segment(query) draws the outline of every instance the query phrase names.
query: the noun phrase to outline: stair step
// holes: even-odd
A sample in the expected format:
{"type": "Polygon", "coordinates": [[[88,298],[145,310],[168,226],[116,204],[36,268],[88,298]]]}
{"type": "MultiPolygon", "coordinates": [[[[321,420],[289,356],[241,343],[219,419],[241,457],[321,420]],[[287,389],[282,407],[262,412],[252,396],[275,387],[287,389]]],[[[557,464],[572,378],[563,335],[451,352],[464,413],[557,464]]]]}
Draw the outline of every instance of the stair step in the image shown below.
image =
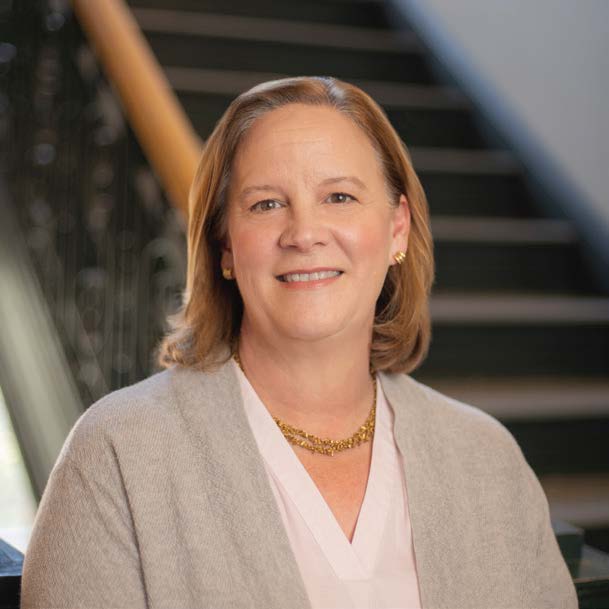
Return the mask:
{"type": "Polygon", "coordinates": [[[498,175],[512,175],[521,171],[521,166],[511,152],[499,150],[472,150],[462,149],[410,147],[411,156],[416,170],[427,173],[485,174],[498,175]]]}
{"type": "Polygon", "coordinates": [[[529,325],[544,324],[552,327],[559,325],[609,324],[609,298],[601,297],[584,297],[567,294],[559,295],[531,294],[447,294],[437,293],[432,295],[430,307],[434,323],[440,324],[444,323],[465,325],[470,324],[476,325],[485,324],[529,325]]]}
{"type": "Polygon", "coordinates": [[[449,173],[426,172],[419,169],[418,174],[426,194],[432,215],[469,216],[530,217],[538,214],[521,174],[517,172],[506,175],[497,174],[449,173]]]}
{"type": "Polygon", "coordinates": [[[494,376],[566,374],[571,375],[596,376],[609,374],[609,330],[606,324],[593,324],[549,327],[545,324],[511,327],[505,324],[493,325],[484,324],[463,326],[436,324],[433,329],[433,337],[430,353],[420,369],[422,375],[461,375],[471,377],[482,375],[494,376]]]}
{"type": "MultiPolygon", "coordinates": [[[[514,236],[512,241],[506,241],[510,232],[506,227],[505,234],[490,235],[486,239],[473,224],[469,234],[463,229],[460,239],[450,225],[440,226],[434,236],[436,268],[436,289],[442,291],[454,290],[458,291],[469,290],[501,292],[583,292],[595,284],[583,262],[579,245],[576,240],[566,239],[567,235],[555,235],[551,233],[523,234],[521,240],[514,236]]],[[[498,225],[497,234],[502,229],[498,225]]]]}
{"type": "Polygon", "coordinates": [[[562,554],[566,561],[571,562],[579,562],[583,552],[585,535],[583,529],[574,526],[564,521],[552,519],[552,527],[558,542],[562,554]]]}
{"type": "Polygon", "coordinates": [[[457,377],[430,378],[424,382],[442,393],[468,404],[475,406],[504,421],[518,421],[579,418],[590,417],[609,417],[609,378],[547,377],[530,378],[508,377],[495,379],[481,378],[465,379],[457,377]]]}
{"type": "Polygon", "coordinates": [[[573,525],[585,528],[597,528],[609,526],[609,473],[593,474],[551,475],[541,477],[540,481],[548,499],[552,518],[566,521],[573,525]]]}
{"type": "Polygon", "coordinates": [[[296,22],[287,20],[149,9],[134,9],[134,14],[158,59],[162,65],[198,68],[287,73],[303,75],[329,74],[343,79],[362,78],[403,82],[429,83],[433,78],[418,43],[413,36],[405,37],[389,31],[349,26],[296,22]]]}
{"type": "Polygon", "coordinates": [[[484,376],[497,377],[560,375],[590,377],[609,375],[609,322],[607,298],[578,298],[568,295],[544,296],[488,294],[449,294],[435,293],[430,302],[433,326],[431,346],[428,357],[415,374],[425,377],[458,376],[468,379],[484,376]]]}
{"type": "Polygon", "coordinates": [[[249,16],[160,9],[136,8],[133,13],[143,31],[188,36],[221,38],[294,44],[328,48],[343,48],[371,52],[402,52],[406,50],[421,53],[421,46],[414,34],[404,36],[391,29],[377,29],[338,24],[307,22],[256,16],[249,16]]]}
{"type": "Polygon", "coordinates": [[[538,475],[561,473],[601,472],[605,473],[609,472],[609,444],[606,440],[609,435],[609,415],[604,415],[579,417],[575,414],[568,418],[528,420],[507,420],[506,425],[521,447],[530,465],[538,475]]]}
{"type": "Polygon", "coordinates": [[[473,217],[466,218],[450,216],[433,215],[431,219],[432,231],[435,238],[447,242],[490,243],[513,244],[572,244],[578,242],[577,234],[571,222],[566,220],[552,219],[473,217]]]}
{"type": "MultiPolygon", "coordinates": [[[[173,0],[171,6],[174,10],[183,11],[202,11],[208,13],[216,13],[234,15],[269,17],[325,23],[332,23],[376,28],[387,27],[387,20],[384,11],[383,3],[375,0],[361,1],[347,3],[336,0],[316,0],[281,2],[274,0],[258,0],[254,3],[244,1],[228,0],[173,0]]],[[[129,0],[128,4],[135,8],[161,9],[166,8],[168,4],[167,0],[129,0]]]]}

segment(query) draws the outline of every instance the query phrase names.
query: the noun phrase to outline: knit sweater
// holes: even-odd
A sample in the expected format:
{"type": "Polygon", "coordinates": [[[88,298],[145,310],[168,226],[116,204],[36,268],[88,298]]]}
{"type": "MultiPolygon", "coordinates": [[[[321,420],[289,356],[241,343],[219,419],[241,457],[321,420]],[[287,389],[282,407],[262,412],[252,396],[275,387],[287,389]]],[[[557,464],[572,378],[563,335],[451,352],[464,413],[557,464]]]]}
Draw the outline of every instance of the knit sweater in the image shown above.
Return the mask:
{"type": "MultiPolygon", "coordinates": [[[[221,609],[225,608],[300,609],[311,607],[257,447],[245,414],[234,369],[229,363],[210,373],[175,367],[105,396],[86,411],[72,428],[51,474],[38,511],[23,566],[21,608],[128,609],[221,609]]],[[[384,392],[395,411],[394,434],[405,461],[410,518],[423,609],[577,609],[576,592],[551,527],[547,500],[538,481],[509,432],[490,415],[441,394],[404,374],[379,374],[384,392]]]]}

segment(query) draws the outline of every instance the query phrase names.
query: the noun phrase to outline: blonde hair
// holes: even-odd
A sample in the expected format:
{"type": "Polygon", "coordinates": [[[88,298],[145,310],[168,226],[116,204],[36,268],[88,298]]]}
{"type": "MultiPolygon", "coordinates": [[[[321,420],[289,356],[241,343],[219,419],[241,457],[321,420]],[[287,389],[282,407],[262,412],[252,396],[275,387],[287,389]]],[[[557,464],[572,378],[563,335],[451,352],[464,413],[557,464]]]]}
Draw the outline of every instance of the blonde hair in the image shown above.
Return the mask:
{"type": "Polygon", "coordinates": [[[177,364],[208,371],[230,358],[229,346],[233,345],[239,334],[243,310],[243,303],[235,282],[223,279],[220,266],[221,246],[227,227],[227,192],[230,181],[232,161],[241,138],[258,118],[268,112],[291,103],[332,107],[348,117],[369,137],[383,168],[392,204],[397,205],[401,193],[405,194],[409,203],[411,222],[406,259],[402,264],[390,266],[377,302],[370,351],[371,368],[391,372],[410,372],[418,366],[427,354],[431,336],[429,305],[429,296],[434,276],[433,244],[429,224],[429,211],[424,191],[414,169],[407,149],[382,110],[370,96],[354,85],[329,77],[294,77],[262,83],[238,96],[229,106],[206,142],[189,194],[187,281],[180,310],[168,318],[170,329],[158,346],[156,360],[163,369],[177,364]]]}

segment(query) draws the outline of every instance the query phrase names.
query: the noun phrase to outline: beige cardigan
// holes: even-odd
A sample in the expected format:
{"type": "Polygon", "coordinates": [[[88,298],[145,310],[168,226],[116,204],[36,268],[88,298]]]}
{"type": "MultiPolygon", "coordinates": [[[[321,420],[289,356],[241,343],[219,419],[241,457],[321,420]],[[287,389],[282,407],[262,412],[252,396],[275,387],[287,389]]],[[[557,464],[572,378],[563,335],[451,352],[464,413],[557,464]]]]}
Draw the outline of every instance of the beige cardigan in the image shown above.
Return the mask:
{"type": "MultiPolygon", "coordinates": [[[[174,367],[105,397],[85,411],[69,435],[44,492],[25,559],[22,582],[22,608],[127,609],[253,608],[304,609],[310,605],[254,439],[245,414],[234,369],[229,363],[212,374],[174,367]]],[[[477,409],[449,398],[404,375],[380,374],[381,384],[395,412],[395,438],[405,459],[409,506],[423,609],[576,609],[576,591],[552,531],[545,494],[512,436],[499,422],[477,409]]]]}

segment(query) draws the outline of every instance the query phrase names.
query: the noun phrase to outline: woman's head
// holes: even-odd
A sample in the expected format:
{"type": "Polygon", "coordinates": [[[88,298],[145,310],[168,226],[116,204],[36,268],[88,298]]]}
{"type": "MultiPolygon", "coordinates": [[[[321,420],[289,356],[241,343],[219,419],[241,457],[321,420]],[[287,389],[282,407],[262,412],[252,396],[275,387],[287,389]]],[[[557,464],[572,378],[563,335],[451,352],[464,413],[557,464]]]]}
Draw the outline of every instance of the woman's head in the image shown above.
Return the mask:
{"type": "Polygon", "coordinates": [[[159,363],[165,367],[175,363],[203,368],[216,364],[226,345],[237,339],[242,323],[250,323],[260,331],[285,333],[307,341],[348,332],[367,324],[371,326],[371,363],[376,370],[411,371],[425,357],[430,337],[428,299],[433,277],[433,257],[426,199],[405,147],[376,103],[359,88],[331,78],[299,77],[270,82],[258,85],[232,102],[206,143],[189,197],[188,274],[182,309],[171,320],[173,328],[160,345],[159,363]],[[341,272],[336,278],[310,283],[286,281],[285,273],[322,270],[341,272]],[[233,269],[237,281],[228,281],[222,277],[222,266],[233,269]],[[405,249],[407,258],[401,266],[394,263],[393,254],[405,249]]]}

